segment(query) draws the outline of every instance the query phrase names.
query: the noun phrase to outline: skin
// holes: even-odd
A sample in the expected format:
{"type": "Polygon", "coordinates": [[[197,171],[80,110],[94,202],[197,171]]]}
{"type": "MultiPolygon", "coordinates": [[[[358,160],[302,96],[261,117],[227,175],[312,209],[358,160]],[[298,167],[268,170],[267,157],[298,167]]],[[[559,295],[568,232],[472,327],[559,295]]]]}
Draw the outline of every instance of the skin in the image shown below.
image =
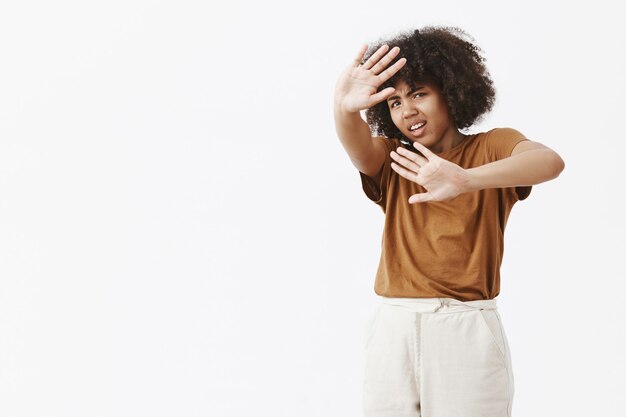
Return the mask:
{"type": "Polygon", "coordinates": [[[466,170],[457,165],[438,156],[425,146],[418,142],[414,142],[414,147],[422,153],[424,157],[401,147],[397,148],[396,152],[391,151],[391,156],[396,162],[391,162],[391,168],[405,178],[417,183],[425,188],[428,192],[411,195],[408,201],[410,203],[447,200],[469,191],[470,175],[466,170]]]}
{"type": "Polygon", "coordinates": [[[463,141],[468,136],[459,132],[453,121],[444,98],[435,83],[424,82],[418,83],[413,90],[403,80],[394,85],[395,91],[386,99],[393,123],[407,138],[413,138],[408,127],[418,121],[426,121],[424,132],[419,138],[415,138],[414,146],[422,155],[400,147],[390,153],[393,161],[391,166],[399,175],[424,187],[428,192],[411,195],[408,201],[411,204],[430,201],[442,201],[451,199],[461,194],[487,188],[499,188],[524,185],[533,185],[556,178],[564,168],[564,162],[557,153],[540,143],[532,141],[523,141],[516,145],[510,157],[467,170],[437,155],[454,147],[463,141]]]}
{"type": "Polygon", "coordinates": [[[538,142],[527,140],[517,144],[513,150],[511,156],[477,167],[466,169],[439,157],[417,141],[413,144],[425,157],[400,147],[395,152],[391,151],[391,156],[397,163],[392,162],[391,167],[400,175],[423,186],[428,192],[415,194],[409,197],[409,204],[431,201],[441,201],[453,198],[463,193],[476,191],[488,188],[503,188],[516,186],[533,185],[554,179],[562,172],[565,166],[564,162],[556,152],[544,145],[538,142]]]}
{"type": "Polygon", "coordinates": [[[335,126],[339,137],[354,166],[360,171],[379,181],[380,169],[384,163],[387,151],[381,143],[372,139],[370,128],[361,117],[360,112],[386,100],[395,90],[392,86],[378,91],[379,87],[401,69],[406,62],[405,58],[398,59],[394,64],[390,65],[399,52],[399,48],[395,47],[390,50],[388,45],[383,45],[365,61],[364,56],[367,50],[367,45],[363,45],[351,63],[342,72],[335,87],[334,104],[334,110],[335,126]]]}
{"type": "Polygon", "coordinates": [[[398,148],[396,152],[391,152],[391,157],[404,167],[392,162],[391,166],[397,172],[405,177],[408,173],[406,168],[413,169],[415,174],[422,173],[408,178],[428,189],[429,193],[425,195],[416,194],[408,202],[426,201],[431,200],[440,201],[452,198],[466,191],[466,185],[469,181],[469,177],[463,168],[436,155],[449,150],[464,140],[467,136],[458,131],[451,118],[444,98],[439,88],[433,83],[426,82],[418,83],[414,90],[402,80],[394,85],[395,93],[387,101],[392,121],[405,136],[412,138],[409,126],[418,120],[426,122],[422,136],[416,139],[415,146],[426,158],[402,148],[398,148]]]}
{"type": "Polygon", "coordinates": [[[409,129],[409,125],[418,120],[426,122],[424,135],[415,139],[435,153],[439,153],[449,150],[464,140],[467,136],[458,131],[451,118],[445,100],[438,87],[433,83],[423,82],[417,84],[415,91],[411,91],[411,87],[401,80],[394,85],[395,93],[387,101],[391,117],[393,122],[403,134],[409,138],[413,137],[409,129]]]}
{"type": "MultiPolygon", "coordinates": [[[[398,89],[390,87],[378,92],[378,87],[395,74],[407,61],[403,57],[387,69],[387,66],[399,52],[397,46],[388,51],[388,45],[383,45],[365,63],[361,62],[368,46],[364,44],[350,67],[345,70],[336,87],[335,105],[339,112],[357,113],[384,100],[388,102],[394,123],[407,137],[411,138],[407,123],[415,119],[427,121],[425,134],[414,142],[414,146],[422,155],[412,152],[401,147],[390,153],[393,160],[391,166],[399,175],[424,187],[428,192],[413,195],[407,200],[410,204],[429,201],[441,201],[453,198],[463,193],[488,188],[499,188],[537,184],[557,177],[564,168],[564,163],[558,154],[544,145],[533,141],[521,141],[515,148],[510,157],[475,168],[465,169],[436,155],[455,146],[465,138],[453,124],[443,97],[434,84],[425,83],[425,89],[418,91],[426,95],[410,95],[406,85],[401,82],[396,85],[398,89]],[[388,101],[395,94],[400,104],[388,101]]],[[[380,154],[374,162],[361,163],[357,168],[366,173],[380,167],[380,154]]],[[[356,146],[357,140],[345,140],[345,146],[353,151],[350,159],[361,160],[355,152],[361,145],[356,146]]],[[[368,153],[376,155],[377,150],[369,149],[368,153]]],[[[346,133],[354,128],[349,124],[346,133]]]]}
{"type": "Polygon", "coordinates": [[[382,45],[366,62],[360,63],[367,50],[367,45],[363,45],[350,66],[344,70],[336,86],[335,93],[335,103],[343,112],[355,113],[371,107],[387,98],[394,92],[394,88],[390,87],[378,92],[379,87],[403,67],[406,62],[406,58],[401,58],[393,65],[387,68],[388,64],[398,55],[400,50],[397,46],[389,50],[389,45],[382,45]]]}

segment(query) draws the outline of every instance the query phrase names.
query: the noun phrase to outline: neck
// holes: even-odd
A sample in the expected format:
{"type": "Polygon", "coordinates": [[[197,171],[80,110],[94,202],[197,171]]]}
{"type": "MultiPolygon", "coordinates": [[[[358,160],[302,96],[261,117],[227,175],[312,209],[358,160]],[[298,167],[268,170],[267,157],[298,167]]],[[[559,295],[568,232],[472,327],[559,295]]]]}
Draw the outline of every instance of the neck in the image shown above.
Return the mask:
{"type": "Polygon", "coordinates": [[[432,150],[435,154],[445,152],[456,146],[464,140],[467,136],[460,132],[452,125],[444,134],[441,139],[438,143],[434,145],[432,150]]]}

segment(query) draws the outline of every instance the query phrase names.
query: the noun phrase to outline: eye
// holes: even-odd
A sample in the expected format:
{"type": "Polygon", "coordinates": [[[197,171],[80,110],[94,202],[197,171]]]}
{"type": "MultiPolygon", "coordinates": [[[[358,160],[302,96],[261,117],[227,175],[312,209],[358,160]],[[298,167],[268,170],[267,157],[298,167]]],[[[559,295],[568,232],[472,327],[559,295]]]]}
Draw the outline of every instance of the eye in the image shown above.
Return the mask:
{"type": "Polygon", "coordinates": [[[392,109],[398,102],[399,101],[395,101],[391,103],[390,106],[392,109]]]}
{"type": "Polygon", "coordinates": [[[427,95],[425,93],[416,93],[414,97],[418,96],[427,95]]]}

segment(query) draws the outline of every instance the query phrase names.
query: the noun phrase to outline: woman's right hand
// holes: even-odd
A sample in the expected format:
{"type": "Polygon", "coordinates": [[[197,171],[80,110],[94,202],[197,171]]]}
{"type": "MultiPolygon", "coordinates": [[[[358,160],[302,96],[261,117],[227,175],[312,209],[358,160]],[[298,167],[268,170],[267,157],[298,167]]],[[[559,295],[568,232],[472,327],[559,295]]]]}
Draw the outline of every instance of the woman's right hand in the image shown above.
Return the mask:
{"type": "Polygon", "coordinates": [[[383,45],[361,66],[361,62],[367,49],[367,45],[363,45],[355,59],[342,73],[337,82],[335,89],[335,103],[342,111],[355,112],[372,107],[391,96],[395,90],[392,86],[377,93],[378,88],[402,68],[406,62],[406,58],[402,58],[389,68],[385,69],[399,52],[399,47],[394,47],[387,53],[388,45],[383,45]]]}

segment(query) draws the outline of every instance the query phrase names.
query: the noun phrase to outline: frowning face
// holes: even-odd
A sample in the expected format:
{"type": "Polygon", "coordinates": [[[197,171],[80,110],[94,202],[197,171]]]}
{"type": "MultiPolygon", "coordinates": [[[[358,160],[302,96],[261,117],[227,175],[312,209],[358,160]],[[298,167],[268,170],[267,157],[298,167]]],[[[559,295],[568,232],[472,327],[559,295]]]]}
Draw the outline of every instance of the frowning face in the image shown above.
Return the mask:
{"type": "Polygon", "coordinates": [[[444,98],[440,91],[434,83],[427,83],[421,82],[412,87],[405,82],[401,80],[394,86],[396,91],[386,100],[393,122],[404,135],[412,142],[417,141],[430,149],[433,153],[439,153],[451,148],[463,140],[464,135],[460,133],[454,125],[444,98]]]}

